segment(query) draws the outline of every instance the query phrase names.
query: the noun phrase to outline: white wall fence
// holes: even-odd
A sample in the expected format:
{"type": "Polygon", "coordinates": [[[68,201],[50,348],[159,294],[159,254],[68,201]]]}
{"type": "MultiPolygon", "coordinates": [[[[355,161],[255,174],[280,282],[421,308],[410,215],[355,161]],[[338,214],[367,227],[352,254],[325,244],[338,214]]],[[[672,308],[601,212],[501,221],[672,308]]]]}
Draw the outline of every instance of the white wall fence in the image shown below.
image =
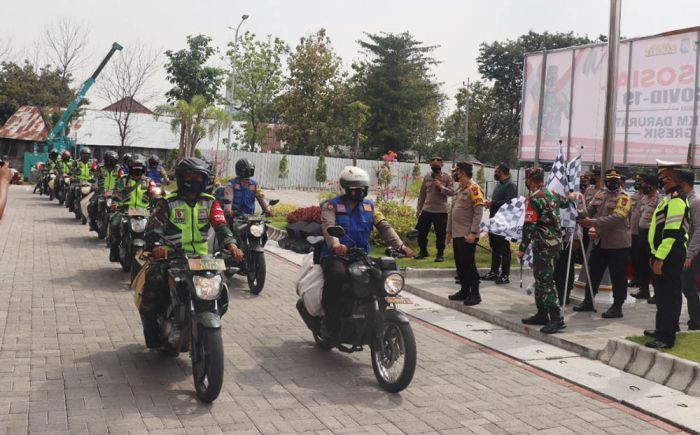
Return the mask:
{"type": "MultiPolygon", "coordinates": [[[[279,164],[284,154],[262,153],[238,151],[219,151],[215,159],[221,163],[221,177],[231,177],[235,176],[234,166],[236,161],[242,158],[250,159],[256,165],[255,176],[256,180],[265,188],[280,189],[295,189],[314,190],[327,189],[333,186],[326,183],[316,182],[315,175],[319,157],[315,156],[287,155],[288,163],[288,177],[279,179],[279,164]]],[[[326,157],[327,173],[327,180],[337,180],[343,168],[352,165],[352,159],[326,157]]],[[[404,176],[412,173],[414,164],[409,162],[398,162],[393,164],[395,175],[391,183],[398,186],[402,181],[404,176]]],[[[378,160],[358,160],[356,165],[368,171],[372,180],[372,185],[376,185],[376,171],[382,162],[378,160]]],[[[488,195],[493,190],[495,182],[493,176],[494,168],[485,166],[484,173],[487,184],[485,188],[488,195]]],[[[511,170],[514,181],[520,179],[519,187],[521,192],[525,189],[522,180],[524,176],[524,170],[511,170]]],[[[213,150],[202,150],[204,157],[213,162],[215,153],[213,150]]],[[[421,163],[421,175],[427,174],[430,170],[429,164],[421,163]]],[[[449,168],[452,164],[445,161],[445,168],[449,168]]]]}

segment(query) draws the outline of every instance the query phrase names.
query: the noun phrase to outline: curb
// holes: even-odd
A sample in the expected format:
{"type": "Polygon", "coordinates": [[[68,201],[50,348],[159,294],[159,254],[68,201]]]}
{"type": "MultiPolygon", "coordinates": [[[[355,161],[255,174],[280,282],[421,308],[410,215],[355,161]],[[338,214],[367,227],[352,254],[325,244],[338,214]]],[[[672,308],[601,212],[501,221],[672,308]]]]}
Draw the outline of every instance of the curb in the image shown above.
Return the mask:
{"type": "Polygon", "coordinates": [[[700,364],[683,359],[661,352],[653,350],[623,338],[616,338],[609,341],[605,349],[601,351],[599,359],[603,362],[621,370],[644,378],[692,396],[700,397],[700,364]]]}
{"type": "Polygon", "coordinates": [[[267,234],[269,239],[271,240],[278,241],[288,236],[286,230],[280,229],[270,225],[267,225],[267,234]]]}
{"type": "Polygon", "coordinates": [[[478,309],[473,306],[466,306],[459,302],[454,302],[429,292],[413,286],[407,283],[405,290],[429,301],[445,307],[456,310],[488,322],[525,335],[541,341],[581,355],[593,359],[598,359],[599,351],[589,348],[562,338],[555,334],[545,334],[520,323],[513,322],[495,315],[478,309]]]}

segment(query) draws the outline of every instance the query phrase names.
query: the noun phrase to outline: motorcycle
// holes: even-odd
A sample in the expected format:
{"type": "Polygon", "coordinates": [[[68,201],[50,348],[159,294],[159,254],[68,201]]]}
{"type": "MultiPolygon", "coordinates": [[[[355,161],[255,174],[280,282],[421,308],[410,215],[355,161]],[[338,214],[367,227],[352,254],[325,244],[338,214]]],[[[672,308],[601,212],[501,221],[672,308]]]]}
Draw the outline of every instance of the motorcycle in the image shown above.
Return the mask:
{"type": "Polygon", "coordinates": [[[70,177],[66,175],[62,175],[58,177],[58,186],[56,195],[58,199],[59,205],[63,205],[67,200],[71,182],[70,177]]]}
{"type": "MultiPolygon", "coordinates": [[[[349,280],[344,284],[342,289],[344,309],[337,343],[333,343],[321,334],[321,317],[313,316],[307,311],[302,297],[297,301],[296,308],[307,326],[312,332],[314,340],[319,348],[326,350],[334,348],[346,353],[361,351],[366,344],[370,347],[372,366],[376,378],[382,388],[393,393],[398,393],[409,385],[415,372],[417,356],[416,342],[407,316],[395,307],[399,304],[411,303],[409,299],[398,296],[404,287],[404,278],[398,269],[395,259],[403,254],[389,248],[386,257],[373,258],[357,247],[350,247],[343,257],[347,262],[349,280]]],[[[310,236],[306,239],[314,248],[316,259],[324,240],[323,236],[310,236]]],[[[342,226],[330,226],[327,231],[331,236],[341,238],[346,234],[342,226]]],[[[408,235],[409,240],[417,236],[417,231],[413,230],[408,235]]]]}
{"type": "Polygon", "coordinates": [[[159,242],[171,248],[168,259],[156,260],[146,254],[141,255],[149,258],[145,261],[169,262],[168,272],[169,302],[167,308],[157,316],[157,322],[164,344],[163,349],[168,355],[176,356],[183,352],[189,352],[191,357],[193,378],[197,397],[203,402],[210,403],[217,398],[222,388],[224,367],[224,360],[221,330],[221,319],[228,309],[229,291],[221,272],[226,271],[225,259],[229,255],[224,251],[213,255],[199,256],[187,254],[166,239],[154,233],[148,233],[147,240],[152,243],[159,242]]]}
{"type": "Polygon", "coordinates": [[[145,244],[143,238],[147,224],[149,215],[148,210],[143,209],[129,208],[127,212],[122,215],[121,226],[121,239],[119,245],[119,262],[124,272],[131,272],[132,282],[140,267],[136,256],[140,254],[145,244]]]}
{"type": "Polygon", "coordinates": [[[89,196],[93,191],[93,184],[94,180],[89,181],[80,181],[73,190],[73,205],[72,210],[75,216],[76,220],[80,220],[83,225],[87,223],[86,199],[89,200],[89,196]]]}
{"type": "Polygon", "coordinates": [[[97,228],[96,231],[99,239],[105,239],[108,233],[110,220],[112,215],[111,209],[112,201],[112,191],[105,191],[103,195],[100,195],[97,199],[96,214],[97,212],[96,224],[97,228]]]}
{"type": "Polygon", "coordinates": [[[53,170],[45,177],[45,193],[47,193],[51,202],[56,196],[56,189],[57,175],[53,170]]]}

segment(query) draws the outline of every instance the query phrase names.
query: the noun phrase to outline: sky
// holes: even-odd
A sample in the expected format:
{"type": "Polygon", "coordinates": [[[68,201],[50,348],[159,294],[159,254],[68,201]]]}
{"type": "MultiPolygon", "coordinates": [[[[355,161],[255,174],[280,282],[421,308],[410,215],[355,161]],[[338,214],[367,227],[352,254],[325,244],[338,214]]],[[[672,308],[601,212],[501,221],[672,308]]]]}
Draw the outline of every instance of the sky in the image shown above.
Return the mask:
{"type": "MultiPolygon", "coordinates": [[[[186,35],[202,33],[211,36],[215,44],[224,51],[227,43],[233,40],[234,32],[227,26],[237,26],[243,13],[251,17],[242,24],[241,31],[251,31],[260,36],[271,35],[281,37],[292,48],[300,38],[321,28],[325,28],[334,48],[348,70],[352,61],[361,58],[357,42],[366,33],[409,31],[418,40],[428,45],[435,45],[434,57],[441,62],[433,71],[443,91],[451,99],[465,80],[479,80],[476,59],[480,43],[513,39],[528,31],[573,32],[592,37],[608,32],[609,0],[430,0],[228,0],[123,0],[115,1],[93,0],[34,0],[0,5],[0,40],[11,40],[16,58],[24,56],[47,27],[59,20],[67,18],[88,27],[90,32],[87,64],[78,72],[79,82],[88,77],[109,49],[113,41],[118,41],[128,50],[129,45],[138,41],[162,50],[184,48],[186,35]]],[[[626,37],[644,36],[676,29],[700,25],[700,0],[623,0],[621,34],[626,37]]],[[[150,84],[162,94],[169,87],[161,69],[150,84]]],[[[223,60],[217,60],[218,66],[226,66],[223,60]]]]}

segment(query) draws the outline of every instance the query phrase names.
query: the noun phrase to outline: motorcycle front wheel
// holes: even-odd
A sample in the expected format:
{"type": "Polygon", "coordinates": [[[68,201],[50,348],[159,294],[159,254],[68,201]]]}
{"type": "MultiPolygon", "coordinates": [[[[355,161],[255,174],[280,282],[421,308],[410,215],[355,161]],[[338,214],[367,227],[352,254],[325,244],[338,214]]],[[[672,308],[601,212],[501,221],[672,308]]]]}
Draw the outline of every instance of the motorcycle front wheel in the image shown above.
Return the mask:
{"type": "Polygon", "coordinates": [[[266,264],[264,254],[263,252],[251,252],[247,260],[247,279],[249,287],[251,293],[257,295],[262,291],[265,283],[266,275],[266,264]]]}
{"type": "Polygon", "coordinates": [[[417,352],[414,334],[410,325],[406,323],[400,323],[392,321],[385,321],[381,341],[381,352],[372,350],[371,355],[373,371],[381,387],[392,393],[398,393],[409,385],[413,377],[416,366],[417,352]]]}
{"type": "Polygon", "coordinates": [[[210,403],[217,398],[222,388],[224,365],[223,346],[220,328],[209,328],[199,325],[196,327],[196,338],[193,333],[191,357],[194,382],[197,397],[203,402],[210,403]]]}
{"type": "Polygon", "coordinates": [[[130,282],[134,283],[133,282],[136,276],[139,272],[141,268],[141,266],[138,261],[137,258],[140,254],[140,252],[138,252],[131,256],[130,275],[130,282]]]}
{"type": "Polygon", "coordinates": [[[53,189],[49,189],[48,193],[49,197],[49,199],[51,202],[54,198],[54,191],[53,189]]]}
{"type": "Polygon", "coordinates": [[[119,262],[123,272],[129,272],[132,264],[130,253],[131,249],[130,248],[130,241],[128,237],[126,237],[126,242],[123,238],[120,244],[119,253],[119,262]],[[124,253],[122,256],[122,251],[124,253]]]}

